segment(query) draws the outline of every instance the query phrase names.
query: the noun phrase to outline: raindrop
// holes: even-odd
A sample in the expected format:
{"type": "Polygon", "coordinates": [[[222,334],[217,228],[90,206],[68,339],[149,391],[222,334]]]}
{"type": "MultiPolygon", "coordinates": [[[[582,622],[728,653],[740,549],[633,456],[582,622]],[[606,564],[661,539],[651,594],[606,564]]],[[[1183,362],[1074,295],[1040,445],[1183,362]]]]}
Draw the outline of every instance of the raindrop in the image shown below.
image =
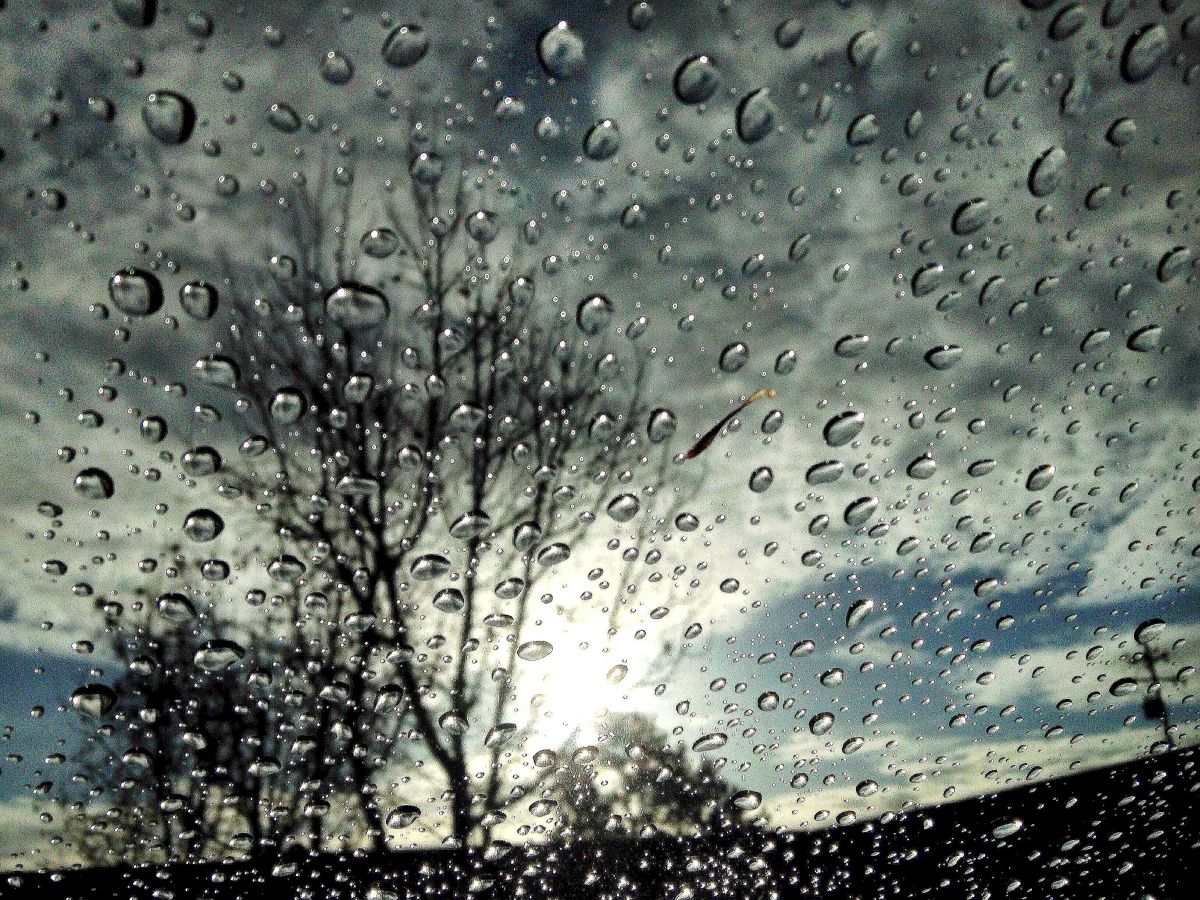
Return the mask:
{"type": "Polygon", "coordinates": [[[522,643],[517,650],[517,655],[523,660],[532,662],[543,660],[552,654],[554,650],[553,645],[549,642],[542,640],[535,640],[522,643]]]}
{"type": "Polygon", "coordinates": [[[616,123],[610,119],[605,119],[598,122],[589,129],[585,136],[583,144],[584,155],[593,160],[602,161],[610,158],[618,152],[621,142],[619,129],[616,123]]]}
{"type": "Polygon", "coordinates": [[[200,670],[208,672],[216,672],[226,670],[240,662],[245,656],[245,649],[234,641],[221,639],[209,640],[194,653],[194,663],[200,670]]]}
{"type": "Polygon", "coordinates": [[[207,321],[214,315],[218,305],[218,294],[216,288],[204,281],[191,281],[182,285],[179,291],[179,300],[182,310],[190,317],[198,321],[207,321]]]}
{"type": "Polygon", "coordinates": [[[358,330],[377,326],[386,320],[390,310],[388,302],[383,293],[369,286],[354,282],[344,282],[327,293],[325,300],[325,310],[330,319],[335,323],[348,330],[358,330]]]}
{"type": "Polygon", "coordinates": [[[109,282],[108,288],[110,297],[117,308],[128,315],[135,316],[144,316],[153,314],[161,308],[163,301],[163,293],[161,284],[156,276],[144,270],[133,268],[129,268],[113,275],[109,282]]]}
{"type": "Polygon", "coordinates": [[[395,28],[388,34],[382,49],[382,55],[385,62],[393,67],[406,68],[415,65],[426,55],[430,45],[430,39],[421,26],[413,24],[405,24],[395,28]]]}
{"type": "Polygon", "coordinates": [[[75,490],[83,497],[94,500],[112,498],[114,491],[114,485],[111,476],[101,468],[90,467],[82,470],[75,477],[73,483],[75,490]]]}
{"type": "Polygon", "coordinates": [[[878,34],[871,30],[864,30],[857,33],[850,41],[847,47],[847,55],[850,62],[857,68],[866,68],[872,65],[876,58],[880,47],[880,40],[878,34]]]}
{"type": "Polygon", "coordinates": [[[841,477],[845,469],[844,463],[838,460],[829,460],[815,464],[808,469],[805,476],[807,484],[814,485],[832,483],[841,477]]]}
{"type": "Polygon", "coordinates": [[[386,814],[385,821],[386,826],[393,829],[403,829],[413,824],[421,815],[420,807],[405,804],[395,807],[386,814]]]}
{"type": "Polygon", "coordinates": [[[963,347],[956,345],[944,345],[930,349],[925,355],[926,362],[933,368],[940,371],[950,369],[961,361],[964,351],[963,347]]]}
{"type": "Polygon", "coordinates": [[[864,496],[847,505],[844,512],[844,520],[850,527],[857,527],[869,519],[875,512],[878,507],[878,498],[871,496],[864,496]]]}
{"type": "Polygon", "coordinates": [[[821,736],[827,734],[833,727],[835,723],[835,717],[832,713],[826,712],[822,712],[813,716],[809,722],[809,729],[812,734],[816,736],[821,736]]]}
{"type": "Polygon", "coordinates": [[[1127,346],[1131,351],[1142,353],[1153,352],[1159,348],[1163,329],[1158,325],[1148,325],[1134,331],[1127,340],[1127,346]]]}
{"type": "Polygon", "coordinates": [[[865,598],[853,603],[847,612],[846,621],[846,625],[848,629],[854,629],[861,625],[866,619],[875,609],[875,600],[865,598]]]}
{"type": "Polygon", "coordinates": [[[647,428],[648,439],[653,443],[660,443],[666,441],[675,433],[677,427],[675,415],[670,411],[664,408],[657,408],[650,415],[647,428]]]}
{"type": "Polygon", "coordinates": [[[864,113],[855,118],[852,122],[847,131],[846,139],[848,144],[853,147],[860,147],[870,145],[878,139],[881,131],[874,114],[870,113],[864,113]]]}
{"type": "Polygon", "coordinates": [[[193,541],[199,543],[209,542],[217,538],[224,529],[224,521],[218,514],[208,509],[197,509],[187,515],[183,524],[183,530],[186,536],[193,541]]]}
{"type": "Polygon", "coordinates": [[[586,63],[584,42],[569,26],[567,22],[561,21],[541,34],[537,47],[537,53],[539,61],[548,73],[557,78],[564,79],[577,75],[583,71],[586,63]]]}
{"type": "Polygon", "coordinates": [[[1111,695],[1118,697],[1130,696],[1138,691],[1138,684],[1135,678],[1129,677],[1125,677],[1117,680],[1112,683],[1109,690],[1111,695]]]}
{"type": "Polygon", "coordinates": [[[272,419],[281,424],[287,425],[296,423],[302,416],[306,408],[305,398],[296,390],[289,388],[284,388],[276,392],[272,398],[270,405],[270,412],[272,419]]]}
{"type": "Polygon", "coordinates": [[[995,99],[1009,87],[1016,75],[1016,67],[1011,59],[1003,58],[996,63],[988,72],[985,82],[985,96],[989,99],[995,99]]]}
{"type": "Polygon", "coordinates": [[[770,487],[774,479],[773,471],[768,467],[763,466],[754,470],[749,479],[749,486],[750,490],[756,493],[763,493],[770,487]]]}
{"type": "Polygon", "coordinates": [[[759,792],[752,790],[742,790],[735,793],[730,799],[731,805],[740,810],[747,811],[758,809],[762,801],[762,797],[759,792]]]}
{"type": "Polygon", "coordinates": [[[748,360],[749,352],[745,343],[735,342],[725,347],[720,354],[719,363],[721,370],[728,373],[738,372],[748,360]]]}
{"type": "Polygon", "coordinates": [[[1166,623],[1161,619],[1154,618],[1145,621],[1138,625],[1134,633],[1134,638],[1136,642],[1143,645],[1155,639],[1163,634],[1166,628],[1166,623]]]}
{"type": "Polygon", "coordinates": [[[914,479],[927,479],[931,477],[936,473],[937,465],[931,454],[927,453],[914,459],[907,468],[907,474],[914,479]]]}
{"type": "Polygon", "coordinates": [[[728,740],[727,735],[721,732],[713,732],[702,736],[692,743],[692,750],[696,752],[706,752],[718,749],[724,746],[728,740]]]}
{"type": "Polygon", "coordinates": [[[1170,282],[1184,270],[1190,262],[1192,254],[1190,248],[1182,246],[1178,246],[1167,252],[1162,256],[1157,266],[1156,275],[1159,281],[1163,283],[1170,282]]]}
{"type": "Polygon", "coordinates": [[[157,91],[148,95],[141,111],[142,119],[146,127],[154,137],[164,144],[175,145],[186,142],[193,130],[196,122],[196,113],[190,100],[179,94],[168,91],[157,91]]]}
{"type": "Polygon", "coordinates": [[[1018,818],[997,820],[993,825],[991,831],[993,837],[1000,839],[1009,837],[1017,833],[1023,826],[1023,821],[1018,818]]]}
{"type": "Polygon", "coordinates": [[[593,336],[599,333],[611,320],[613,313],[613,306],[610,300],[602,294],[595,294],[581,301],[576,310],[576,322],[580,331],[589,336],[593,336]]]}
{"type": "Polygon", "coordinates": [[[1131,84],[1141,82],[1147,78],[1157,69],[1167,52],[1169,45],[1169,36],[1164,26],[1158,23],[1152,23],[1141,27],[1130,36],[1123,50],[1121,60],[1121,73],[1125,80],[1131,84]]]}
{"type": "Polygon", "coordinates": [[[962,203],[956,210],[952,219],[952,229],[956,235],[964,236],[973,233],[986,224],[989,216],[989,205],[987,200],[982,198],[975,198],[962,203]]]}
{"type": "Polygon", "coordinates": [[[1052,464],[1045,464],[1037,467],[1030,472],[1026,482],[1026,488],[1031,491],[1038,491],[1043,489],[1050,484],[1056,473],[1056,467],[1052,464]]]}
{"type": "Polygon", "coordinates": [[[767,136],[774,130],[777,117],[777,110],[770,98],[768,88],[761,88],[746,95],[739,103],[736,113],[737,134],[745,144],[754,144],[767,136]]]}
{"type": "Polygon", "coordinates": [[[1030,169],[1028,177],[1028,187],[1033,196],[1040,198],[1046,197],[1053,193],[1059,186],[1062,179],[1067,162],[1067,154],[1060,146],[1053,146],[1041,154],[1033,164],[1030,169]]]}
{"type": "Polygon", "coordinates": [[[332,85],[341,85],[350,81],[354,74],[354,64],[346,55],[336,51],[329,51],[322,58],[319,70],[323,79],[332,85]]]}
{"type": "Polygon", "coordinates": [[[856,358],[867,351],[870,339],[868,335],[845,335],[837,341],[834,348],[837,355],[844,358],[856,358]]]}
{"type": "Polygon", "coordinates": [[[826,443],[832,447],[838,447],[847,444],[860,434],[865,425],[865,413],[851,410],[842,413],[830,419],[826,424],[823,432],[826,443]]]}
{"type": "Polygon", "coordinates": [[[633,494],[625,493],[614,498],[607,506],[607,513],[615,522],[622,523],[630,521],[639,511],[640,503],[637,497],[633,494]]]}
{"type": "Polygon", "coordinates": [[[410,573],[415,580],[425,581],[436,579],[446,574],[451,568],[450,560],[443,556],[431,553],[420,556],[411,564],[410,573]]]}
{"type": "Polygon", "coordinates": [[[109,687],[102,684],[86,684],[76,689],[71,695],[70,701],[73,708],[84,715],[93,718],[99,718],[104,716],[113,709],[117,701],[117,694],[109,687]]]}
{"type": "Polygon", "coordinates": [[[720,74],[713,60],[708,55],[696,55],[684,60],[676,70],[673,83],[675,94],[681,102],[689,104],[699,104],[709,99],[717,90],[721,81],[720,74]]]}

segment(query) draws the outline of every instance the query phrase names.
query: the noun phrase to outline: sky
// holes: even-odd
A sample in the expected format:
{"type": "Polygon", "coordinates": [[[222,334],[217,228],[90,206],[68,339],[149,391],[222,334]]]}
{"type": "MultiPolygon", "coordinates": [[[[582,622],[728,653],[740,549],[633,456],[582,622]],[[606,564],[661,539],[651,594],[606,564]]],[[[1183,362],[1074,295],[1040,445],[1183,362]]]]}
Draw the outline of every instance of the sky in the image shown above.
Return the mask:
{"type": "MultiPolygon", "coordinates": [[[[631,532],[611,522],[554,577],[557,602],[529,633],[561,648],[521,688],[544,696],[540,738],[549,745],[577,727],[596,729],[599,711],[648,711],[684,745],[721,730],[730,782],[763,793],[763,817],[781,827],[817,827],[850,810],[861,815],[979,793],[1161,750],[1162,730],[1140,715],[1140,695],[1113,696],[1138,624],[1162,618],[1172,674],[1197,662],[1196,513],[1200,447],[1195,245],[1200,108],[1196,5],[1168,13],[1146,1],[1111,26],[1091,3],[1077,17],[1011,3],[652,3],[652,18],[621,3],[232,4],[161,4],[152,28],[124,25],[110,3],[11,2],[0,11],[0,256],[0,387],[6,619],[0,622],[0,723],[10,759],[0,764],[3,865],[36,866],[62,859],[33,815],[33,787],[71,767],[45,762],[76,734],[70,687],[112,676],[88,594],[126,591],[136,563],[178,532],[180,508],[214,492],[181,476],[178,451],[235,436],[193,412],[212,397],[189,372],[216,332],[177,313],[174,293],[184,280],[217,277],[218,253],[261,270],[278,242],[281,196],[324,159],[354,172],[354,237],[377,225],[414,121],[482,172],[507,223],[539,222],[539,253],[566,261],[545,287],[563,311],[597,290],[614,303],[613,330],[643,315],[653,401],[675,413],[679,451],[757,389],[771,388],[691,466],[704,480],[687,507],[702,527],[685,535],[665,523],[649,539],[680,574],[641,586],[645,609],[607,643],[583,596],[589,568],[617,566],[604,540],[631,532]],[[128,324],[107,299],[108,278],[125,266],[156,267],[167,288],[164,312],[128,324]],[[184,94],[197,111],[194,134],[177,146],[155,140],[141,113],[153,91],[184,94]],[[567,77],[554,77],[538,59],[539,37],[562,21],[583,49],[567,77]],[[400,24],[420,24],[431,47],[411,68],[387,66],[380,47],[400,24]],[[707,100],[685,104],[676,93],[681,63],[706,55],[720,80],[707,100]],[[1142,81],[1125,75],[1134,34],[1154,24],[1169,43],[1142,81]],[[117,495],[101,506],[79,498],[70,481],[87,464],[115,473],[117,495]],[[584,154],[586,132],[604,119],[617,123],[620,148],[603,161],[584,154]],[[154,411],[172,419],[171,438],[155,449],[136,440],[138,419],[154,411]],[[666,638],[684,646],[678,667],[662,682],[646,649],[666,638]],[[332,50],[352,60],[354,76],[340,85],[321,78],[321,60],[332,50]],[[861,431],[848,442],[829,441],[827,423],[846,412],[862,413],[861,431]],[[303,124],[290,134],[269,125],[272,104],[290,105],[303,124]],[[832,732],[814,736],[807,724],[819,712],[835,713],[832,732]],[[841,476],[812,484],[812,467],[836,460],[841,476]],[[844,516],[863,497],[876,505],[857,526],[844,516]],[[862,623],[846,624],[852,603],[875,601],[862,623]],[[57,525],[38,511],[47,500],[64,508],[57,525]],[[631,676],[614,686],[604,676],[618,662],[631,676]],[[784,700],[774,711],[759,708],[767,690],[784,700]],[[854,788],[869,779],[882,789],[865,799],[854,788]],[[811,655],[788,655],[800,640],[815,642],[811,655]]],[[[1166,689],[1180,742],[1195,740],[1196,701],[1187,683],[1166,689]]]]}

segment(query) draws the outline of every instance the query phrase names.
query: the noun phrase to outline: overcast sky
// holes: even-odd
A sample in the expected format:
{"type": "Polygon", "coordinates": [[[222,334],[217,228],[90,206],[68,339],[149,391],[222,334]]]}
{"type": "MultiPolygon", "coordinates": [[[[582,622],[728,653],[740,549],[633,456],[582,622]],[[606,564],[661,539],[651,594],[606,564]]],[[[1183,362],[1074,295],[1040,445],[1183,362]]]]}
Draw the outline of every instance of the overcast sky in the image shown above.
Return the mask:
{"type": "MultiPolygon", "coordinates": [[[[69,685],[113,675],[101,651],[82,657],[72,644],[97,637],[92,604],[75,586],[115,592],[179,525],[177,512],[213,487],[190,487],[134,435],[142,413],[171,419],[170,451],[228,435],[191,414],[206,392],[172,392],[215,335],[179,313],[174,296],[182,281],[217,277],[217,250],[261,270],[293,172],[314,173],[323,155],[353,169],[358,200],[351,238],[381,223],[386,181],[398,174],[411,121],[446,136],[446,154],[491,161],[506,222],[541,221],[537,252],[569,260],[543,287],[567,309],[599,289],[615,304],[614,329],[644,314],[653,401],[678,415],[680,450],[757,388],[775,388],[704,454],[705,488],[689,505],[703,529],[660,544],[700,584],[686,595],[688,612],[641,624],[677,642],[692,620],[705,626],[662,695],[600,684],[617,660],[639,677],[650,662],[629,628],[607,653],[580,651],[545,668],[551,722],[574,727],[579,691],[595,685],[598,707],[651,710],[686,743],[723,728],[731,781],[761,791],[772,823],[804,828],[851,808],[861,813],[988,790],[1148,752],[1162,731],[1140,716],[1140,697],[1110,695],[1139,622],[1165,619],[1162,648],[1178,641],[1170,673],[1198,660],[1196,480],[1200,474],[1195,253],[1164,256],[1195,244],[1200,106],[1195,3],[1169,15],[1147,1],[1109,28],[1090,4],[1079,28],[1016,3],[654,3],[652,20],[635,29],[625,3],[362,3],[202,4],[210,30],[188,4],[161,5],[153,28],[131,29],[105,3],[12,2],[0,12],[0,172],[2,499],[6,528],[0,596],[16,606],[0,627],[0,722],[23,761],[0,764],[6,866],[37,862],[8,855],[48,846],[30,833],[32,786],[48,777],[43,761],[70,732],[69,685]],[[165,311],[127,326],[116,308],[100,317],[110,275],[127,265],[158,268],[166,290],[165,311]],[[149,134],[140,114],[148,92],[167,90],[189,97],[198,121],[188,141],[168,147],[149,134]],[[538,36],[564,18],[584,48],[575,75],[552,80],[537,59],[538,36]],[[1136,84],[1121,76],[1131,34],[1160,23],[1169,43],[1156,69],[1136,84]],[[386,66],[379,51],[390,29],[411,22],[426,29],[431,49],[410,69],[386,66]],[[673,87],[681,62],[709,56],[720,82],[705,103],[682,103],[673,87]],[[108,469],[118,490],[97,517],[70,482],[88,464],[108,469]],[[585,132],[604,118],[618,124],[620,149],[602,162],[582,154],[585,132]],[[830,446],[825,423],[848,410],[865,416],[854,442],[830,446]],[[354,77],[340,85],[321,78],[320,61],[331,50],[351,59],[354,77]],[[288,135],[267,123],[271,104],[289,104],[306,124],[288,135]],[[844,465],[836,482],[810,485],[805,473],[826,460],[844,465]],[[754,700],[767,689],[794,698],[794,707],[763,713],[754,700]],[[870,496],[878,505],[856,528],[843,521],[848,505],[870,496]],[[862,624],[846,627],[849,605],[869,597],[876,607],[862,624]],[[807,719],[821,710],[837,714],[830,734],[812,736],[807,719]],[[749,356],[737,372],[719,361],[739,341],[749,356]],[[60,528],[37,512],[44,500],[64,507],[60,528]],[[853,788],[869,777],[886,790],[865,800],[853,788]],[[763,493],[748,486],[763,466],[775,477],[763,493]],[[759,424],[775,408],[784,426],[768,436],[759,424]],[[838,687],[816,677],[836,665],[847,673],[838,687]],[[816,642],[812,656],[787,657],[800,639],[816,642]],[[645,214],[635,228],[620,223],[631,203],[645,214]],[[1047,485],[1030,490],[1030,473],[1054,471],[1047,485]],[[217,188],[225,174],[241,183],[236,197],[217,188]],[[798,770],[812,774],[808,789],[788,786],[798,770]],[[100,429],[84,427],[88,409],[104,415],[100,429]],[[141,377],[110,374],[112,357],[141,377]]],[[[587,568],[618,564],[599,539],[558,577],[564,597],[579,596],[587,568]]],[[[572,647],[597,636],[598,619],[546,617],[539,636],[572,647]]],[[[1186,686],[1167,693],[1183,735],[1194,733],[1195,705],[1186,686]]]]}

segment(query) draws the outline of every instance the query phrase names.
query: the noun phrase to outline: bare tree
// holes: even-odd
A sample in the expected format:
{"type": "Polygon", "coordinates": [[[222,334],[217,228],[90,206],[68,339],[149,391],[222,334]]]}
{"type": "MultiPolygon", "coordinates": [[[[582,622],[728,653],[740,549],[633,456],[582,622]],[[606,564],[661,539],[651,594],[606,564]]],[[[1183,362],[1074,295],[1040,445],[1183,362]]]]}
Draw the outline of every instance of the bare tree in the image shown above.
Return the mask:
{"type": "MultiPolygon", "coordinates": [[[[267,271],[251,271],[226,249],[218,319],[229,331],[197,365],[199,379],[232,391],[241,424],[240,451],[214,463],[230,506],[221,513],[240,542],[226,560],[193,560],[192,571],[214,565],[226,584],[246,585],[253,609],[235,616],[210,601],[184,626],[165,631],[154,603],[112,632],[119,658],[147,655],[154,665],[123,678],[122,688],[159,719],[126,729],[154,761],[135,776],[116,762],[90,776],[133,807],[166,790],[169,813],[137,822],[141,840],[166,857],[301,845],[313,851],[349,843],[381,851],[390,832],[420,817],[454,845],[490,840],[499,812],[546,783],[550,773],[516,769],[514,753],[532,732],[533,720],[516,707],[521,671],[551,649],[526,637],[542,580],[611,534],[614,520],[629,538],[603,606],[587,610],[607,641],[647,602],[636,588],[649,571],[637,550],[653,531],[672,521],[699,484],[672,471],[671,418],[646,397],[646,354],[636,345],[637,322],[619,336],[608,300],[599,294],[565,304],[538,291],[538,270],[522,257],[537,230],[515,228],[500,211],[487,173],[444,175],[445,163],[424,144],[411,145],[404,188],[387,198],[384,228],[360,222],[354,186],[323,166],[311,184],[298,184],[287,203],[287,227],[270,236],[267,271]],[[195,660],[213,640],[226,649],[227,667],[211,672],[195,660]],[[421,807],[420,795],[442,796],[444,809],[421,807]]],[[[201,318],[215,299],[215,288],[193,286],[201,318]]],[[[194,586],[175,591],[184,600],[209,595],[194,586]]],[[[656,606],[674,590],[668,578],[656,590],[656,606]]],[[[541,274],[558,265],[547,256],[541,274]]]]}

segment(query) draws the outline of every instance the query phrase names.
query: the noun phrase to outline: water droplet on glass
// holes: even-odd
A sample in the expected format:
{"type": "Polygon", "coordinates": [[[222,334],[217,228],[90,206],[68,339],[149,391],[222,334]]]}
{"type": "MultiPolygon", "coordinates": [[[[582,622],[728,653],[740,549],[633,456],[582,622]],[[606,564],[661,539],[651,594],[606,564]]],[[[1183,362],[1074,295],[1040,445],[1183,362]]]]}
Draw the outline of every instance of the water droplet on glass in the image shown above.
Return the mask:
{"type": "Polygon", "coordinates": [[[619,129],[616,123],[610,119],[604,119],[593,125],[585,135],[583,146],[584,154],[592,160],[602,161],[610,158],[618,152],[621,142],[619,129]]]}
{"type": "Polygon", "coordinates": [[[388,302],[383,293],[371,287],[355,282],[344,282],[329,292],[325,298],[325,310],[330,319],[340,326],[349,330],[365,329],[377,326],[387,319],[390,309],[388,302]]]}
{"type": "Polygon", "coordinates": [[[569,26],[567,22],[561,21],[541,34],[537,46],[538,59],[547,72],[558,79],[569,78],[583,72],[586,63],[584,42],[569,26]]]}
{"type": "Polygon", "coordinates": [[[851,410],[839,414],[828,420],[823,431],[825,442],[832,447],[838,447],[847,444],[860,434],[865,425],[866,418],[864,412],[851,410]]]}
{"type": "Polygon", "coordinates": [[[690,57],[682,62],[676,70],[673,83],[675,94],[681,102],[689,104],[699,104],[709,99],[717,90],[721,82],[720,74],[714,62],[709,56],[703,54],[690,57]]]}
{"type": "Polygon", "coordinates": [[[1124,79],[1131,84],[1141,82],[1150,76],[1159,66],[1169,47],[1169,36],[1164,26],[1158,23],[1153,23],[1141,27],[1132,34],[1127,41],[1121,56],[1121,73],[1124,79]]]}
{"type": "Polygon", "coordinates": [[[533,640],[521,644],[517,650],[517,655],[522,659],[528,661],[539,661],[545,659],[553,653],[554,649],[553,645],[549,642],[542,640],[533,640]]]}
{"type": "Polygon", "coordinates": [[[586,335],[593,336],[599,333],[611,320],[613,313],[613,306],[610,300],[602,294],[595,294],[581,301],[576,310],[576,322],[579,330],[586,335]]]}
{"type": "Polygon", "coordinates": [[[869,519],[877,509],[879,503],[878,498],[871,496],[866,496],[857,499],[846,506],[844,513],[844,520],[850,527],[857,527],[869,519]]]}
{"type": "Polygon", "coordinates": [[[207,642],[194,653],[194,663],[200,670],[208,672],[217,672],[231,668],[243,659],[245,655],[245,649],[236,642],[222,639],[214,639],[207,642]]]}
{"type": "Polygon", "coordinates": [[[869,145],[875,142],[880,134],[880,128],[873,113],[864,113],[855,118],[852,122],[847,131],[846,139],[848,144],[853,147],[860,147],[869,145]]]}
{"type": "Polygon", "coordinates": [[[73,483],[75,490],[83,497],[95,500],[112,498],[114,491],[114,484],[110,475],[104,470],[93,467],[82,469],[75,477],[73,483]]]}
{"type": "Polygon", "coordinates": [[[737,134],[744,143],[750,144],[758,142],[767,136],[774,130],[778,112],[770,97],[767,88],[761,88],[746,95],[738,105],[736,113],[737,134]]]}
{"type": "Polygon", "coordinates": [[[70,701],[73,708],[84,715],[93,718],[99,718],[105,716],[116,704],[118,695],[109,687],[102,684],[86,684],[76,689],[71,695],[70,701]]]}
{"type": "Polygon", "coordinates": [[[444,575],[450,570],[451,564],[447,558],[438,554],[425,554],[415,560],[410,567],[410,573],[414,579],[423,581],[435,579],[444,575]]]}
{"type": "Polygon", "coordinates": [[[718,749],[724,746],[728,740],[727,735],[721,732],[713,732],[702,736],[694,741],[692,745],[692,750],[696,752],[706,752],[718,749]]]}
{"type": "Polygon", "coordinates": [[[1028,187],[1033,196],[1040,198],[1046,197],[1053,193],[1060,185],[1067,162],[1067,155],[1064,149],[1058,146],[1053,146],[1041,154],[1033,164],[1030,169],[1028,177],[1028,187]]]}
{"type": "Polygon", "coordinates": [[[145,270],[130,268],[114,274],[110,280],[108,288],[110,297],[117,308],[128,315],[135,316],[144,316],[153,314],[161,308],[163,301],[163,293],[161,284],[156,276],[145,270]]]}
{"type": "Polygon", "coordinates": [[[204,281],[190,281],[181,286],[179,292],[179,299],[180,305],[185,314],[197,321],[207,321],[215,314],[218,304],[218,294],[216,288],[204,281]]]}
{"type": "Polygon", "coordinates": [[[205,543],[213,540],[221,534],[224,529],[224,521],[218,514],[208,509],[197,509],[187,515],[183,524],[183,531],[188,538],[198,543],[205,543]]]}
{"type": "Polygon", "coordinates": [[[430,38],[421,26],[414,24],[404,24],[395,28],[387,35],[382,50],[382,57],[387,64],[399,68],[406,68],[418,64],[430,48],[430,38]]]}
{"type": "Polygon", "coordinates": [[[157,91],[148,95],[141,111],[143,121],[148,131],[163,144],[176,145],[186,142],[193,130],[196,122],[196,113],[191,101],[178,93],[167,91],[157,91]]]}
{"type": "Polygon", "coordinates": [[[640,502],[635,495],[626,493],[616,497],[607,505],[607,514],[615,521],[621,523],[630,521],[637,513],[640,507],[640,502]]]}

